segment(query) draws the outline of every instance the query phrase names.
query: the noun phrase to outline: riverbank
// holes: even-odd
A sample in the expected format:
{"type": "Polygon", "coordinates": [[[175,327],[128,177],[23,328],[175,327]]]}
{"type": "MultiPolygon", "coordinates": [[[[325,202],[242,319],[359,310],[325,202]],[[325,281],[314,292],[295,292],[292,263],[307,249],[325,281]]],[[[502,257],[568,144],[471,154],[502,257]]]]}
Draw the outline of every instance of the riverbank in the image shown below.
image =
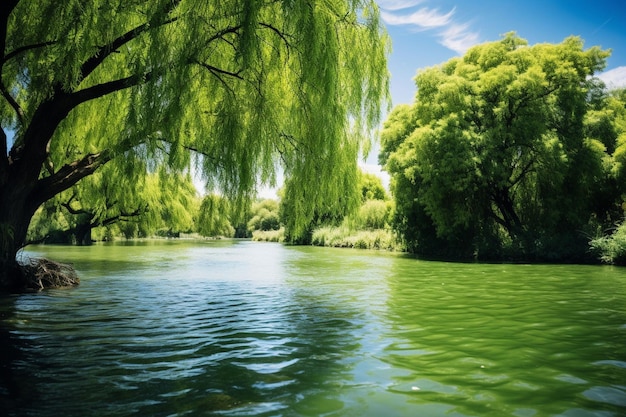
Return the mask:
{"type": "MultiPolygon", "coordinates": [[[[366,249],[373,250],[382,250],[398,252],[405,252],[405,249],[390,230],[386,229],[356,230],[342,226],[336,227],[326,226],[315,229],[312,234],[310,245],[324,247],[366,249]]],[[[284,227],[278,230],[268,231],[257,231],[253,232],[253,241],[279,242],[285,242],[284,227]]]]}

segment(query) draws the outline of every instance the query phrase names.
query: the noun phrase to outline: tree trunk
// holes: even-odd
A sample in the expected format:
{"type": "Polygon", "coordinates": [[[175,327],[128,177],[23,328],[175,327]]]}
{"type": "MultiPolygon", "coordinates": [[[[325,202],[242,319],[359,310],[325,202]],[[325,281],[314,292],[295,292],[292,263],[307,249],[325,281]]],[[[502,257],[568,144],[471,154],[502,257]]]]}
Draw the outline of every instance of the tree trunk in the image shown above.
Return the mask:
{"type": "MultiPolygon", "coordinates": [[[[16,258],[18,252],[24,245],[29,224],[39,204],[24,197],[17,196],[15,190],[9,185],[0,190],[0,201],[2,201],[2,206],[0,209],[0,289],[11,289],[23,287],[25,282],[25,278],[21,272],[18,262],[16,258]]],[[[24,192],[24,196],[30,193],[24,192]]]]}
{"type": "Polygon", "coordinates": [[[91,218],[87,222],[78,224],[74,229],[73,233],[76,240],[76,244],[79,246],[88,246],[92,245],[92,238],[91,234],[92,230],[91,218]]]}
{"type": "Polygon", "coordinates": [[[504,227],[508,234],[513,240],[517,240],[522,237],[524,228],[520,219],[516,212],[512,199],[507,188],[498,188],[493,190],[492,191],[492,200],[500,214],[494,213],[494,217],[500,220],[500,224],[504,227]]]}

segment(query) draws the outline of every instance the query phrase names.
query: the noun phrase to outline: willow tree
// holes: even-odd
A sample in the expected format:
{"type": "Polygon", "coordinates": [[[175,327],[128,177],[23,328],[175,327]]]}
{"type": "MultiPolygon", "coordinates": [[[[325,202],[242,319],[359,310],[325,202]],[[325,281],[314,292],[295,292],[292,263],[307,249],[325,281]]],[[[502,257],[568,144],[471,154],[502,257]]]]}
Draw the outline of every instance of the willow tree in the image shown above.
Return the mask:
{"type": "MultiPolygon", "coordinates": [[[[250,196],[260,183],[273,183],[279,165],[295,185],[294,198],[317,204],[325,193],[334,189],[333,164],[353,157],[378,121],[381,103],[387,100],[388,80],[386,61],[389,44],[374,0],[282,1],[241,0],[63,1],[6,0],[0,7],[0,149],[0,283],[5,286],[16,282],[16,253],[23,243],[29,221],[39,205],[93,173],[113,158],[132,160],[137,157],[155,164],[166,163],[173,169],[183,169],[194,161],[209,183],[238,201],[250,196]],[[192,154],[203,155],[196,161],[192,154]]],[[[302,210],[296,224],[306,224],[311,210],[302,210]]]]}
{"type": "Polygon", "coordinates": [[[580,260],[587,251],[587,238],[582,232],[592,219],[606,219],[620,195],[614,192],[605,207],[597,206],[596,191],[604,188],[611,171],[606,164],[616,146],[616,135],[600,137],[584,126],[590,123],[586,116],[603,92],[603,86],[593,75],[604,68],[609,52],[596,47],[585,49],[581,38],[570,37],[558,44],[529,44],[511,32],[498,41],[475,46],[462,57],[454,58],[441,65],[419,71],[416,77],[417,93],[414,105],[400,107],[391,114],[383,132],[381,159],[393,177],[394,194],[397,200],[396,224],[414,250],[439,254],[449,248],[458,256],[486,255],[491,256],[505,248],[512,250],[516,256],[550,258],[559,257],[580,260]]]}
{"type": "Polygon", "coordinates": [[[149,236],[159,231],[167,234],[191,231],[194,227],[194,219],[198,213],[200,198],[190,175],[169,171],[163,166],[159,168],[158,172],[130,177],[116,164],[117,160],[113,160],[91,175],[85,178],[70,189],[59,194],[42,205],[37,211],[31,221],[27,237],[27,242],[63,242],[87,245],[92,244],[92,228],[107,228],[107,232],[113,236],[122,234],[128,238],[139,236],[149,236]]]}

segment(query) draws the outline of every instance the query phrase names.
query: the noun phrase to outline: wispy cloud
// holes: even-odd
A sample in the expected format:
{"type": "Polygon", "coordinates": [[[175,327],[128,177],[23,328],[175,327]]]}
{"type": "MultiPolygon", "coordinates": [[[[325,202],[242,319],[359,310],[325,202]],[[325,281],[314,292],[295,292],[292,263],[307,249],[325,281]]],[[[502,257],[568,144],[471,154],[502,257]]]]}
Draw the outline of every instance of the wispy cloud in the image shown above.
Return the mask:
{"type": "Polygon", "coordinates": [[[436,9],[422,8],[410,14],[395,14],[383,11],[380,13],[386,23],[393,25],[411,25],[422,30],[426,30],[441,27],[450,24],[452,15],[454,14],[454,9],[446,14],[442,14],[436,9]]]}
{"type": "Polygon", "coordinates": [[[597,75],[606,85],[609,89],[626,88],[626,66],[621,66],[604,72],[597,75]]]}
{"type": "Polygon", "coordinates": [[[445,28],[441,34],[440,42],[448,48],[460,54],[464,53],[471,47],[481,42],[480,41],[478,33],[471,30],[469,23],[461,24],[453,23],[445,28]]]}
{"type": "Polygon", "coordinates": [[[390,25],[403,25],[410,26],[412,30],[419,31],[433,31],[440,44],[454,51],[459,54],[463,54],[472,46],[480,42],[478,33],[472,30],[469,23],[460,23],[454,19],[456,8],[454,8],[448,12],[442,12],[437,8],[422,7],[417,10],[414,10],[416,6],[426,2],[425,0],[378,0],[383,20],[390,25]]]}

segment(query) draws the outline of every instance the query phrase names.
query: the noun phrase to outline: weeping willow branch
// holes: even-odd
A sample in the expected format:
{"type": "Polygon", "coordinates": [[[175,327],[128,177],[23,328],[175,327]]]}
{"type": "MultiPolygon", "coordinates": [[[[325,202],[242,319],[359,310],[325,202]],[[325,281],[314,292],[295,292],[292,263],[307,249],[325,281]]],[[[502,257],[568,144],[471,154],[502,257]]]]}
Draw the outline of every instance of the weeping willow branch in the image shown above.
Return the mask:
{"type": "Polygon", "coordinates": [[[109,151],[92,154],[88,154],[81,159],[65,165],[52,175],[39,180],[37,185],[34,191],[34,195],[43,202],[51,198],[55,195],[69,188],[75,184],[81,179],[94,173],[98,168],[102,166],[113,158],[113,153],[109,151]]]}
{"type": "Polygon", "coordinates": [[[18,48],[6,54],[3,59],[1,63],[5,63],[12,59],[18,55],[24,52],[31,50],[42,48],[56,44],[59,41],[48,41],[29,45],[25,45],[18,48]]]}

